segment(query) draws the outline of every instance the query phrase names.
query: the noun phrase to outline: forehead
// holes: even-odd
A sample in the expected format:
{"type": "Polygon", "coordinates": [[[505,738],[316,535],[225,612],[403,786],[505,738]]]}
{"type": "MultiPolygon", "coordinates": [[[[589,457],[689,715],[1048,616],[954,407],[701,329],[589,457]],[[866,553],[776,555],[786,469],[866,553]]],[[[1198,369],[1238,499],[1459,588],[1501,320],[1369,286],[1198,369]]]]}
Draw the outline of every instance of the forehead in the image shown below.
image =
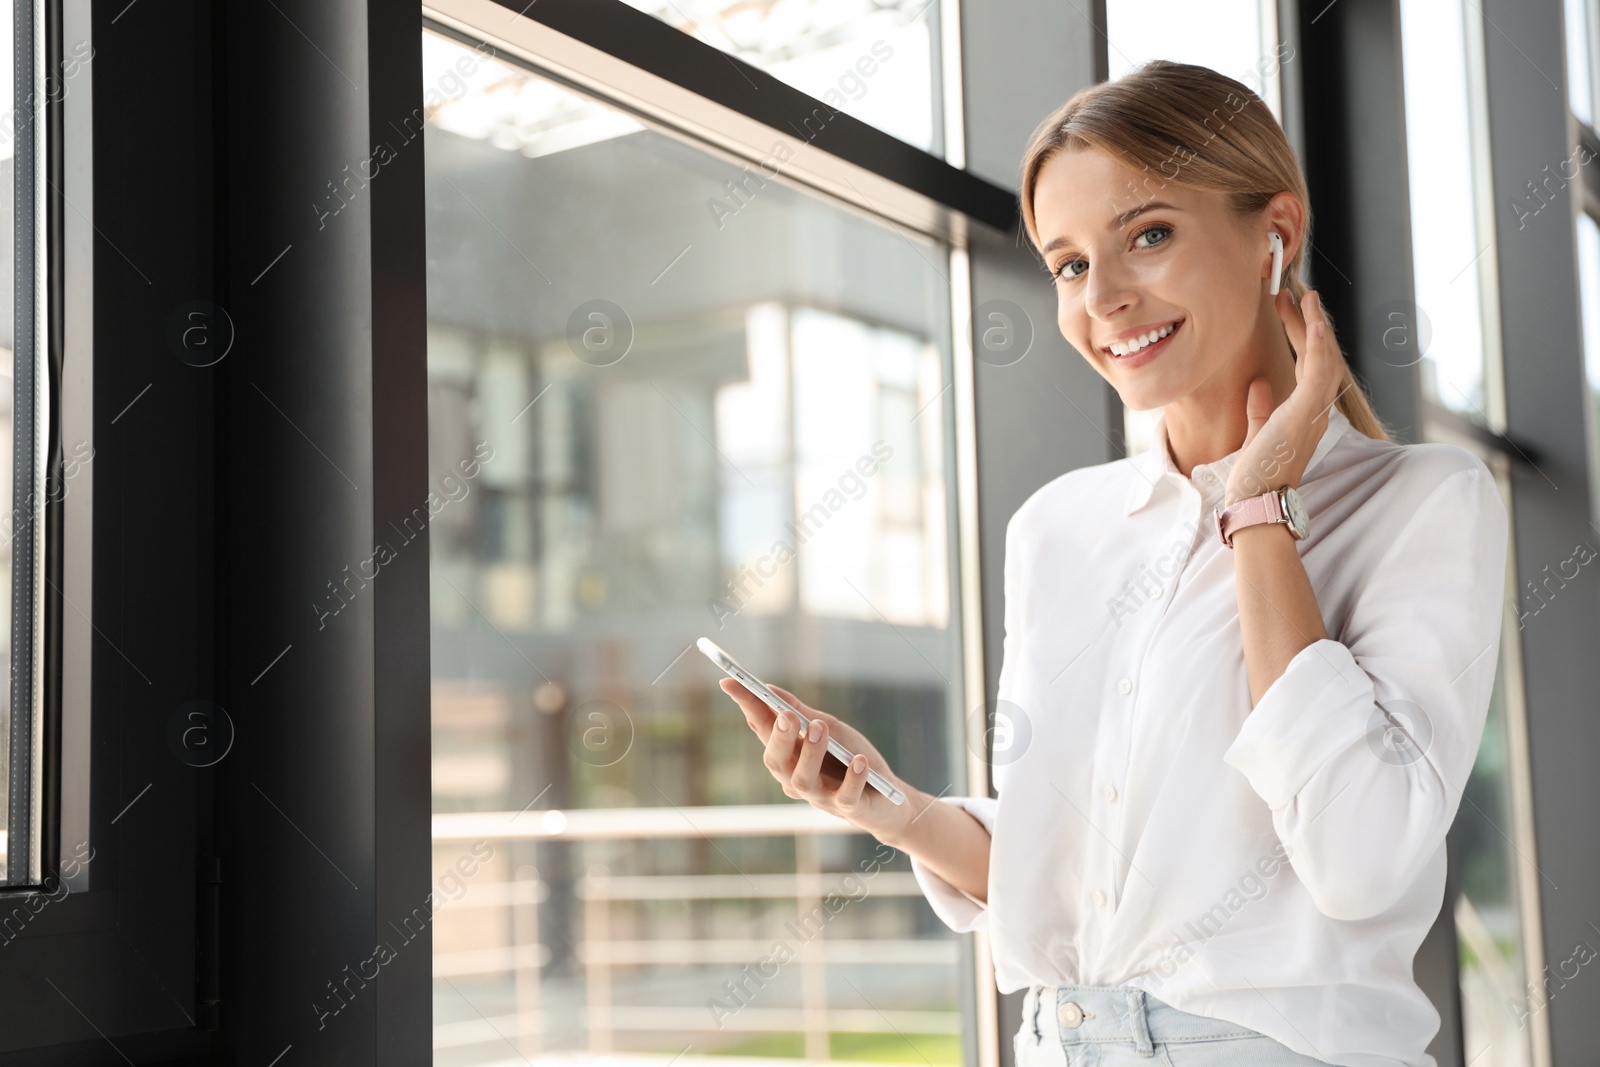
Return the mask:
{"type": "Polygon", "coordinates": [[[1067,237],[1078,245],[1109,233],[1107,226],[1121,214],[1150,201],[1159,200],[1186,211],[1199,209],[1200,192],[1165,179],[1159,170],[1133,168],[1099,149],[1067,149],[1056,153],[1041,167],[1034,193],[1034,209],[1041,247],[1059,237],[1067,237]]]}

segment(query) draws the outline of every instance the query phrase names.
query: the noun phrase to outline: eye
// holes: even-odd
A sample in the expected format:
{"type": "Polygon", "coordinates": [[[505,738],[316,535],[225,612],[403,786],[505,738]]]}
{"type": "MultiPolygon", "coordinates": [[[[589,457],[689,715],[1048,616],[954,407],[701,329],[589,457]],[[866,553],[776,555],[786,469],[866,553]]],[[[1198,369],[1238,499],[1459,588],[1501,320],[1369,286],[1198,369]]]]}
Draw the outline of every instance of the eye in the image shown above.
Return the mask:
{"type": "MultiPolygon", "coordinates": [[[[1076,264],[1087,267],[1087,263],[1080,254],[1064,260],[1049,272],[1050,283],[1053,287],[1058,281],[1069,281],[1081,276],[1084,271],[1075,271],[1071,268],[1076,264]]],[[[1154,232],[1159,235],[1159,240],[1154,240],[1143,245],[1145,249],[1156,247],[1170,239],[1173,228],[1167,224],[1152,223],[1135,232],[1129,239],[1130,247],[1135,246],[1137,241],[1154,232]]]]}
{"type": "Polygon", "coordinates": [[[1050,284],[1052,285],[1061,280],[1070,280],[1081,275],[1081,272],[1072,272],[1071,269],[1074,264],[1082,264],[1088,266],[1081,256],[1074,256],[1066,259],[1050,271],[1050,284]]]}
{"type": "MultiPolygon", "coordinates": [[[[1133,235],[1130,242],[1135,242],[1146,235],[1155,232],[1159,231],[1169,235],[1172,231],[1172,227],[1162,224],[1156,223],[1145,227],[1133,235]]],[[[1163,243],[1169,238],[1164,236],[1161,240],[1145,245],[1146,248],[1153,247],[1157,244],[1163,243]]]]}

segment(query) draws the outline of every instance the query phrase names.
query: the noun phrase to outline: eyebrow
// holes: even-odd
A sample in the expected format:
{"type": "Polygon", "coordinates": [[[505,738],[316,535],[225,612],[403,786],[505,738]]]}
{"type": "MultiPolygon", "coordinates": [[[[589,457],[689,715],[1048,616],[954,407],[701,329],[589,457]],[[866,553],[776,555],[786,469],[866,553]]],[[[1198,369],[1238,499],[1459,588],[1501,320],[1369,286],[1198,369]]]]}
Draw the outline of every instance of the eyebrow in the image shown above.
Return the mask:
{"type": "MultiPolygon", "coordinates": [[[[1145,212],[1158,209],[1175,210],[1181,210],[1174,205],[1159,201],[1150,201],[1129,210],[1117,216],[1108,223],[1106,229],[1111,230],[1119,229],[1134,218],[1145,212]]],[[[1071,243],[1071,238],[1064,236],[1058,236],[1050,241],[1043,249],[1043,253],[1047,254],[1064,245],[1071,243]]]]}

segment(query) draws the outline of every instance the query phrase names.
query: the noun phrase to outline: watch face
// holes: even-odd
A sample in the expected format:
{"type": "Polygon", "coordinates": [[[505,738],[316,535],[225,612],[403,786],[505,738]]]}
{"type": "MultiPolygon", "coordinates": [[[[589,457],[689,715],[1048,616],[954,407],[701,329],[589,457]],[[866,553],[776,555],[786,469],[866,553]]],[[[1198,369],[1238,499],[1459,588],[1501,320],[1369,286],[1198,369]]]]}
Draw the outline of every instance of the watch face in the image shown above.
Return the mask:
{"type": "Polygon", "coordinates": [[[1283,499],[1285,503],[1288,522],[1291,531],[1296,539],[1303,539],[1309,534],[1309,517],[1300,496],[1293,486],[1285,486],[1283,492],[1283,499]]]}

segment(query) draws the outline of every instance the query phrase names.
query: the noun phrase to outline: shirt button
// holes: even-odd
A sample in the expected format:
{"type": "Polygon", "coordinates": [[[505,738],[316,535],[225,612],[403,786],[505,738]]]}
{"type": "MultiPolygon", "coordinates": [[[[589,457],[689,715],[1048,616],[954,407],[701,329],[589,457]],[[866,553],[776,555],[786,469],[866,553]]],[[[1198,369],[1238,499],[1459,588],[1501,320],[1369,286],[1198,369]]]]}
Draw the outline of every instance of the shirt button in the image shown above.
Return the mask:
{"type": "Polygon", "coordinates": [[[1093,894],[1093,901],[1097,907],[1104,907],[1107,899],[1104,893],[1099,890],[1095,890],[1093,894]]]}
{"type": "Polygon", "coordinates": [[[1117,686],[1120,693],[1124,695],[1131,693],[1132,685],[1130,678],[1125,677],[1120,679],[1117,686]]]}
{"type": "Polygon", "coordinates": [[[1079,1005],[1070,1001],[1061,1005],[1058,1009],[1058,1019],[1061,1024],[1070,1028],[1075,1028],[1080,1025],[1084,1017],[1083,1011],[1079,1005]]]}
{"type": "Polygon", "coordinates": [[[1107,783],[1103,788],[1102,792],[1105,798],[1108,802],[1115,802],[1118,796],[1118,792],[1114,785],[1107,783]]]}

